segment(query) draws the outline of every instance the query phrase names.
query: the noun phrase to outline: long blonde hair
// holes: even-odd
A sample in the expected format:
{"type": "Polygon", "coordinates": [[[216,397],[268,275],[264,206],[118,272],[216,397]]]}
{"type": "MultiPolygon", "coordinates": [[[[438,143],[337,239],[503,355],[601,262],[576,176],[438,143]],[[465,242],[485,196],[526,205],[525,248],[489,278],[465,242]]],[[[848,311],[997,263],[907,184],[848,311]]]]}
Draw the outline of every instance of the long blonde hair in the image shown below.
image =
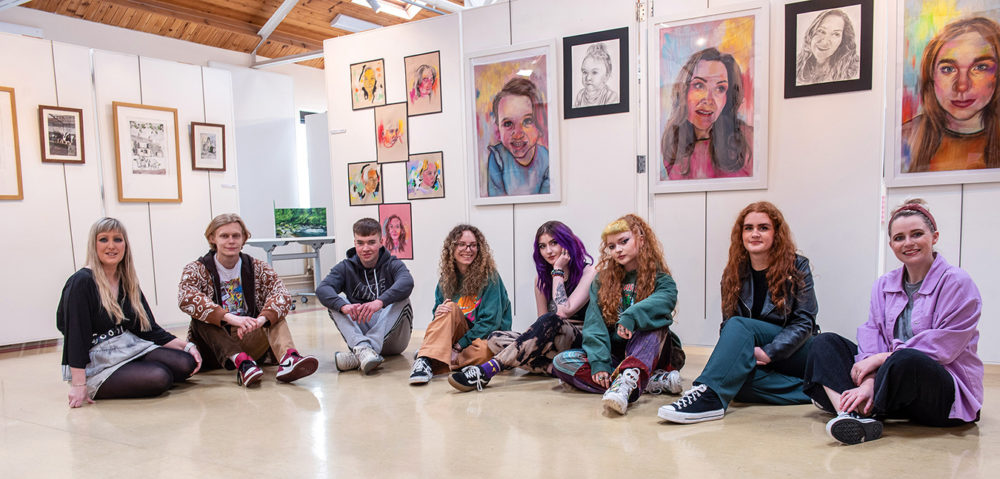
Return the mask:
{"type": "Polygon", "coordinates": [[[112,287],[97,253],[97,236],[102,233],[117,232],[123,236],[125,246],[121,261],[117,264],[117,274],[120,280],[121,286],[127,294],[130,304],[143,331],[149,331],[151,327],[150,319],[147,315],[141,300],[141,292],[131,253],[131,248],[126,230],[123,224],[115,218],[105,217],[94,223],[89,232],[86,266],[91,270],[96,284],[102,307],[109,314],[116,324],[120,324],[125,318],[123,311],[116,298],[112,287]]]}
{"type": "Polygon", "coordinates": [[[651,227],[641,218],[633,214],[628,214],[609,224],[603,231],[600,249],[601,256],[596,268],[598,272],[598,302],[605,324],[610,326],[618,321],[618,312],[622,299],[622,281],[626,273],[625,268],[617,262],[608,249],[608,237],[631,230],[634,242],[643,239],[636,258],[638,265],[635,292],[635,302],[641,301],[651,295],[655,288],[657,274],[661,272],[671,275],[665,261],[662,248],[651,227]]]}
{"type": "Polygon", "coordinates": [[[451,298],[456,295],[463,296],[478,296],[497,272],[496,266],[491,249],[481,231],[473,225],[461,224],[454,227],[447,236],[443,244],[439,263],[440,273],[439,285],[445,298],[451,298]],[[478,247],[477,255],[459,284],[459,271],[453,256],[457,243],[465,231],[469,231],[475,236],[478,247]]]}

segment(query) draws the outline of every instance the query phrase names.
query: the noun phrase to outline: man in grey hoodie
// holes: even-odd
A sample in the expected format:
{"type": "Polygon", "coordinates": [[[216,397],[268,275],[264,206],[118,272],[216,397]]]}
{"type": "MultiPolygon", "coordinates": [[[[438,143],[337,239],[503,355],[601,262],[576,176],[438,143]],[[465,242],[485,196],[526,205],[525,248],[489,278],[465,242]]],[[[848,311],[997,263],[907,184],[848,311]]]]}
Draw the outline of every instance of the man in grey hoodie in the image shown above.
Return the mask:
{"type": "Polygon", "coordinates": [[[408,345],[412,330],[412,309],[408,298],[413,288],[413,278],[405,265],[382,246],[382,236],[379,222],[371,218],[363,218],[353,224],[354,247],[348,250],[345,259],[333,267],[316,291],[319,301],[329,309],[329,314],[352,351],[335,353],[335,362],[339,372],[360,368],[364,374],[370,373],[384,361],[383,355],[401,354],[408,345]]]}

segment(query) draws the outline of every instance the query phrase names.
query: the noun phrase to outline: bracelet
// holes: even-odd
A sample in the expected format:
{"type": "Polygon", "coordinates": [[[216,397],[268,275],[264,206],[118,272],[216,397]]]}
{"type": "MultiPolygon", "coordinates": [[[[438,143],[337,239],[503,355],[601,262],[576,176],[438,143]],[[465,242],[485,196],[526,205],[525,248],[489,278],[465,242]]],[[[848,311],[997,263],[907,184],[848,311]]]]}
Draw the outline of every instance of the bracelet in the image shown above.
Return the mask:
{"type": "Polygon", "coordinates": [[[560,269],[553,269],[550,274],[553,276],[556,276],[565,278],[565,274],[564,270],[560,269]]]}
{"type": "Polygon", "coordinates": [[[74,387],[86,387],[86,384],[72,384],[71,382],[71,386],[74,387]]]}
{"type": "Polygon", "coordinates": [[[183,349],[184,352],[188,352],[192,349],[196,347],[196,345],[192,342],[188,342],[183,349]]]}

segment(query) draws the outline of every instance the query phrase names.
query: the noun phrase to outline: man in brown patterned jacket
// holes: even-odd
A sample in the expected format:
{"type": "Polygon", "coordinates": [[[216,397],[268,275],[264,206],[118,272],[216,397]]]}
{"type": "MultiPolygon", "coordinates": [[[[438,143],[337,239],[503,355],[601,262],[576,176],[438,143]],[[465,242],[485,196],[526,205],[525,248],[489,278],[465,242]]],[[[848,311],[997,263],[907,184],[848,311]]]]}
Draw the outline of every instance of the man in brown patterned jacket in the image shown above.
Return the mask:
{"type": "Polygon", "coordinates": [[[301,356],[295,348],[285,317],[291,309],[291,297],[281,280],[269,265],[240,252],[250,235],[243,220],[237,214],[222,214],[212,220],[204,234],[211,248],[207,254],[185,266],[179,286],[178,303],[181,310],[192,317],[189,329],[189,340],[206,353],[202,370],[223,366],[227,369],[237,369],[237,382],[244,386],[259,384],[263,372],[256,362],[271,358],[280,358],[276,380],[287,383],[312,374],[318,367],[318,360],[311,356],[301,356]]]}

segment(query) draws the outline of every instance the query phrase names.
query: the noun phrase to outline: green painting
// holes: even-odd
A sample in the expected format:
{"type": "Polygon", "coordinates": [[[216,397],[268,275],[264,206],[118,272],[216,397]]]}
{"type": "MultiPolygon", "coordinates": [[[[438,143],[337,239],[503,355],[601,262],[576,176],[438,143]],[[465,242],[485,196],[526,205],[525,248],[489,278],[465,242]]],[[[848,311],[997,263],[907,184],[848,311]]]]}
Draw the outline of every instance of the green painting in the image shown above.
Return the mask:
{"type": "Polygon", "coordinates": [[[327,221],[326,208],[275,208],[274,212],[276,237],[316,237],[327,236],[327,221]]]}

